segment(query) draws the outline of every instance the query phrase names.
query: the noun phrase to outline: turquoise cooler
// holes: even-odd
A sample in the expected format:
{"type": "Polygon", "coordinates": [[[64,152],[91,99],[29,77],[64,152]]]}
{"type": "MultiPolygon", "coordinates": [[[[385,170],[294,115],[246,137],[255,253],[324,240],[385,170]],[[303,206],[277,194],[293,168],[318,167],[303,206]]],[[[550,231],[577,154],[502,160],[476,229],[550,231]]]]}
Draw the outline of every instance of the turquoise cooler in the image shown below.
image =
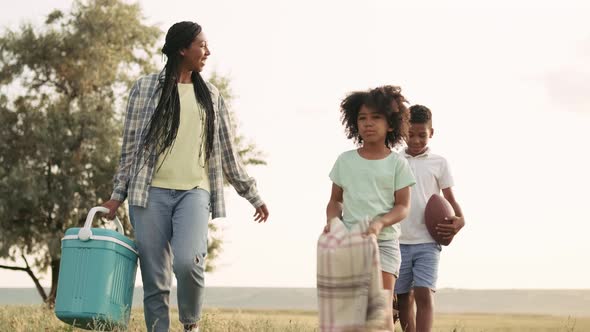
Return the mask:
{"type": "Polygon", "coordinates": [[[62,321],[80,328],[107,330],[117,328],[126,328],[129,320],[137,268],[137,248],[134,242],[124,236],[122,225],[118,219],[113,220],[117,226],[117,231],[99,228],[91,228],[93,218],[96,212],[109,213],[108,209],[101,207],[95,207],[90,210],[83,228],[72,228],[67,230],[62,241],[62,251],[55,308],[56,316],[62,321]]]}

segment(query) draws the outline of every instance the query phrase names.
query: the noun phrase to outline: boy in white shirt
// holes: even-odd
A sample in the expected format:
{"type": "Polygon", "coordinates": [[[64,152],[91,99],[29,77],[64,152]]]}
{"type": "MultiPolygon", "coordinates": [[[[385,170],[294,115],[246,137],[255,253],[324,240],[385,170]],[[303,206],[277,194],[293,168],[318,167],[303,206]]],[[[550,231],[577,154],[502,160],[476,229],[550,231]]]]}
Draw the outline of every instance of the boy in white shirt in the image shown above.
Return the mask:
{"type": "Polygon", "coordinates": [[[399,307],[399,316],[403,331],[408,332],[426,332],[431,330],[434,316],[434,293],[436,289],[436,283],[441,246],[430,235],[425,225],[424,210],[429,198],[434,194],[438,194],[442,191],[443,195],[452,205],[456,216],[449,218],[450,224],[438,224],[437,231],[445,238],[452,238],[464,225],[464,218],[460,207],[455,198],[452,190],[453,179],[446,159],[431,152],[428,143],[434,132],[431,112],[427,107],[420,105],[415,105],[410,108],[410,127],[406,150],[402,154],[406,157],[416,179],[416,183],[411,189],[411,206],[409,216],[401,222],[400,248],[402,259],[399,278],[395,286],[399,307]],[[414,313],[414,302],[417,309],[414,313]]]}

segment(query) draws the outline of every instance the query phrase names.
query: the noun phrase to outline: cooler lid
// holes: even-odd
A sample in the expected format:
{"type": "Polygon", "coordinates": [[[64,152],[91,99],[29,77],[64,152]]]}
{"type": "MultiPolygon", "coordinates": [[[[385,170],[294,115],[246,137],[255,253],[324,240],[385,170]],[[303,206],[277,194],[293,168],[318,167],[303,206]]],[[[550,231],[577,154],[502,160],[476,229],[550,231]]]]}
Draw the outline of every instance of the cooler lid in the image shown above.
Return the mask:
{"type": "MultiPolygon", "coordinates": [[[[116,243],[124,247],[137,254],[137,247],[135,243],[130,239],[116,231],[108,229],[100,228],[90,228],[92,234],[86,241],[107,241],[111,242],[116,243]]],[[[82,228],[77,227],[75,228],[71,228],[66,231],[65,235],[62,239],[62,241],[71,240],[75,240],[84,241],[84,239],[79,239],[79,233],[82,228]]]]}

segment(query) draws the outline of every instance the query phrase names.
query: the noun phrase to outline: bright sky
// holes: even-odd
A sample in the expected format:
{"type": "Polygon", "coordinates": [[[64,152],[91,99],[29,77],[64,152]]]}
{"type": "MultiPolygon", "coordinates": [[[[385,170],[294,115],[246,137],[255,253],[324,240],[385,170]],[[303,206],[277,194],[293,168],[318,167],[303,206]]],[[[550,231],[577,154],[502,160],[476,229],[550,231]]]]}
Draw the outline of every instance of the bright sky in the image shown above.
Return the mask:
{"type": "MultiPolygon", "coordinates": [[[[456,182],[456,192],[468,224],[450,246],[443,249],[438,286],[461,288],[590,288],[590,265],[584,262],[590,251],[590,221],[587,214],[590,160],[582,145],[590,128],[590,101],[587,92],[590,81],[590,3],[583,1],[488,1],[486,6],[470,1],[421,2],[389,1],[218,1],[141,0],[146,20],[165,30],[176,21],[191,20],[201,23],[209,39],[212,53],[207,66],[233,78],[232,87],[239,96],[233,106],[238,115],[242,132],[266,152],[268,166],[249,168],[271,213],[269,222],[262,226],[250,221],[253,209],[230,188],[227,200],[229,217],[218,222],[224,229],[225,244],[217,272],[207,275],[208,286],[315,287],[316,241],[325,221],[325,209],[331,186],[328,174],[338,154],[355,146],[345,138],[338,111],[339,102],[350,91],[386,84],[400,85],[410,102],[424,104],[433,109],[436,133],[431,147],[450,161],[456,182]]],[[[40,22],[53,8],[69,9],[71,0],[21,0],[4,7],[0,13],[0,26],[16,27],[23,21],[40,22]]],[[[34,287],[25,273],[0,270],[0,287],[34,287]]]]}

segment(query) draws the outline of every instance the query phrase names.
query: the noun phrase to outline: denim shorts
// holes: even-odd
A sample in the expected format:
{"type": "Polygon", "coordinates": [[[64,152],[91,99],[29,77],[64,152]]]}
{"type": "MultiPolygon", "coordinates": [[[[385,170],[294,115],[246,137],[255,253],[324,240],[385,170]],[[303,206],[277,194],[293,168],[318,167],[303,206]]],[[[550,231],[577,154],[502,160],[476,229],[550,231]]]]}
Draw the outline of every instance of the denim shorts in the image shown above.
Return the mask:
{"type": "Polygon", "coordinates": [[[401,258],[399,242],[396,240],[378,240],[377,243],[378,243],[380,260],[381,270],[385,272],[390,273],[397,277],[400,272],[400,268],[401,258]]]}
{"type": "Polygon", "coordinates": [[[395,294],[402,294],[409,293],[413,287],[424,287],[435,291],[438,273],[438,268],[441,249],[441,245],[436,243],[422,243],[420,244],[401,244],[400,249],[402,258],[399,277],[395,285],[395,294]]]}

